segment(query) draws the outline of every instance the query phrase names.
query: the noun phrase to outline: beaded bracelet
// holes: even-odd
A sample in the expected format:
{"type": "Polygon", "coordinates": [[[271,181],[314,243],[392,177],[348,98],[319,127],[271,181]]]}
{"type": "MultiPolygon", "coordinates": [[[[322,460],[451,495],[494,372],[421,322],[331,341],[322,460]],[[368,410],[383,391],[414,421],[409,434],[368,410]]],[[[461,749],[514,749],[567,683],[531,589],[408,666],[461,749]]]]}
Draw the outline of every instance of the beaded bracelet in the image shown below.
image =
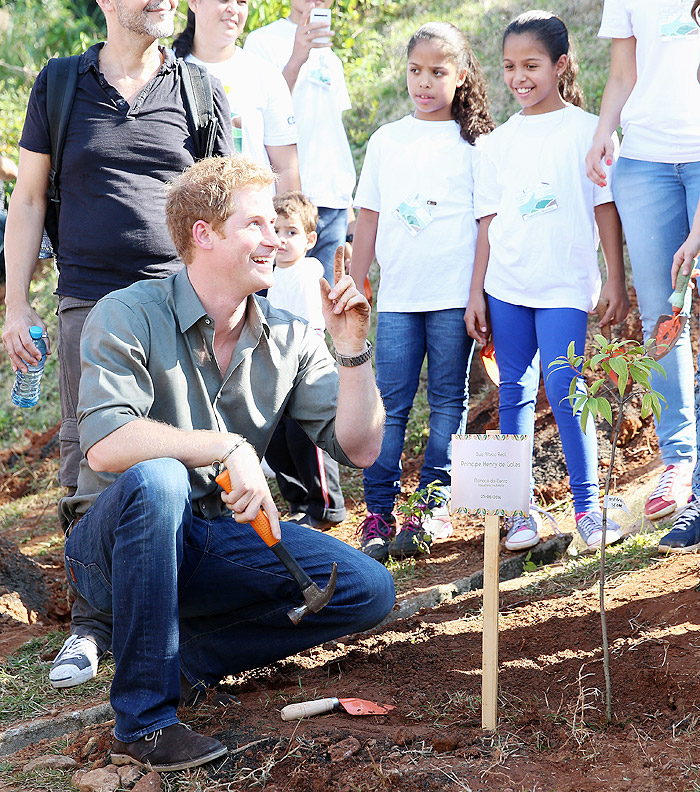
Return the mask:
{"type": "Polygon", "coordinates": [[[221,469],[226,461],[234,451],[238,449],[242,444],[247,443],[247,438],[241,437],[221,458],[213,461],[211,466],[217,467],[221,469]]]}

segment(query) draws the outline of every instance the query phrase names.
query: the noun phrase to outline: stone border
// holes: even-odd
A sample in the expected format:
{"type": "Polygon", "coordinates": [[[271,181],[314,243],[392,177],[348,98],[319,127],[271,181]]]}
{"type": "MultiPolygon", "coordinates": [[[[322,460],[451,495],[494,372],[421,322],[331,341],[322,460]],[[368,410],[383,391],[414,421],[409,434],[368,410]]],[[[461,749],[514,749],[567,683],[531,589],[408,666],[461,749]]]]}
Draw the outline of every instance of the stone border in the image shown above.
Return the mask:
{"type": "MultiPolygon", "coordinates": [[[[442,602],[452,599],[460,595],[483,587],[483,570],[469,576],[449,583],[436,585],[415,596],[399,602],[383,621],[369,632],[375,632],[391,622],[414,615],[424,608],[433,608],[442,602]]],[[[504,559],[499,565],[499,581],[502,582],[520,577],[527,559],[531,562],[540,565],[552,563],[564,555],[573,538],[571,534],[563,534],[541,543],[527,551],[504,559]]]]}
{"type": "Polygon", "coordinates": [[[107,722],[115,716],[110,703],[104,703],[86,709],[63,713],[53,717],[34,720],[9,728],[0,734],[0,756],[7,756],[42,740],[61,737],[68,733],[80,730],[88,726],[107,722]]]}

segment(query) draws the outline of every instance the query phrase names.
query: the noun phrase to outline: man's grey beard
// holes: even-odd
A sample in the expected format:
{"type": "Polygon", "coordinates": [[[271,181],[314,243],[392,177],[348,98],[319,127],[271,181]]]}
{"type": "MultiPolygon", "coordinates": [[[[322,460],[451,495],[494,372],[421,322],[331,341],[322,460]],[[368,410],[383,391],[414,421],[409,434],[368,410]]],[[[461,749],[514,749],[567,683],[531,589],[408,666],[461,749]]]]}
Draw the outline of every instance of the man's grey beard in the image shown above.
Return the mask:
{"type": "Polygon", "coordinates": [[[148,18],[148,11],[158,9],[162,4],[162,0],[155,0],[147,5],[141,12],[134,13],[125,9],[120,0],[116,0],[117,16],[120,25],[125,29],[135,33],[157,39],[172,36],[174,29],[174,9],[165,20],[155,22],[148,18]]]}

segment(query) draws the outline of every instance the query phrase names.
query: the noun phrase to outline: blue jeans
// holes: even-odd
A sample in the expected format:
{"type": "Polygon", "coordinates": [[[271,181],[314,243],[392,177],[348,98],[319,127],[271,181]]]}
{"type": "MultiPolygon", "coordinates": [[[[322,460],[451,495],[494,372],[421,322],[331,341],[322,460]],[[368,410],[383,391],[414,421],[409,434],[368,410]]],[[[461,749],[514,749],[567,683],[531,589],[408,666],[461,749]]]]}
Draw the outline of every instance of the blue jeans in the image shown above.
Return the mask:
{"type": "MultiPolygon", "coordinates": [[[[534,438],[535,408],[540,379],[541,362],[547,396],[558,427],[568,470],[576,513],[599,508],[599,494],[596,433],[593,420],[589,420],[585,434],[581,429],[579,417],[574,415],[567,397],[574,372],[567,369],[551,371],[548,364],[565,353],[570,342],[574,341],[577,354],[582,354],[585,346],[588,315],[585,311],[569,308],[532,308],[510,304],[489,296],[488,301],[495,352],[500,375],[499,398],[500,431],[509,434],[526,434],[534,438]]],[[[531,479],[531,495],[535,485],[531,479]]]]}
{"type": "Polygon", "coordinates": [[[158,459],[135,464],[100,494],[93,506],[74,527],[66,542],[66,566],[69,579],[95,609],[114,614],[112,648],[116,666],[110,697],[116,716],[115,737],[130,743],[154,731],[178,722],[176,711],[180,694],[180,671],[193,685],[215,685],[226,675],[265,665],[331,639],[375,626],[388,612],[394,603],[393,579],[381,564],[333,537],[290,523],[283,523],[284,543],[319,587],[327,584],[333,560],[338,563],[338,584],[332,600],[320,613],[308,615],[295,627],[286,612],[303,601],[297,584],[250,526],[236,523],[229,515],[209,520],[193,515],[188,471],[174,459],[158,459]]]}
{"type": "MultiPolygon", "coordinates": [[[[673,255],[686,238],[700,195],[700,163],[670,164],[649,162],[620,158],[617,164],[613,181],[614,198],[623,224],[639,306],[645,340],[649,338],[659,315],[670,314],[669,297],[672,291],[670,272],[673,255]]],[[[652,372],[651,385],[667,399],[656,427],[661,456],[665,465],[693,461],[696,457],[696,421],[700,416],[700,411],[694,412],[693,387],[693,365],[688,324],[672,350],[660,361],[667,378],[652,372]]],[[[694,490],[700,494],[700,486],[696,487],[694,481],[694,490]]],[[[700,395],[700,382],[695,392],[700,395]]],[[[685,309],[691,306],[689,298],[685,309]]]]}
{"type": "Polygon", "coordinates": [[[451,482],[451,435],[465,433],[468,404],[468,378],[474,342],[466,334],[462,308],[437,311],[408,313],[379,312],[376,339],[376,366],[377,382],[386,410],[385,431],[379,458],[364,474],[364,488],[367,507],[370,512],[391,512],[400,491],[401,461],[408,418],[418,386],[424,359],[427,353],[427,396],[430,409],[429,432],[418,490],[423,490],[431,483],[438,482],[439,487],[428,505],[433,506],[448,499],[451,482]]]}
{"type": "Polygon", "coordinates": [[[324,276],[333,287],[334,283],[334,260],[336,248],[345,245],[347,233],[347,209],[338,209],[323,207],[318,207],[318,218],[317,229],[318,239],[314,247],[309,251],[308,256],[317,258],[324,266],[324,276]]]}

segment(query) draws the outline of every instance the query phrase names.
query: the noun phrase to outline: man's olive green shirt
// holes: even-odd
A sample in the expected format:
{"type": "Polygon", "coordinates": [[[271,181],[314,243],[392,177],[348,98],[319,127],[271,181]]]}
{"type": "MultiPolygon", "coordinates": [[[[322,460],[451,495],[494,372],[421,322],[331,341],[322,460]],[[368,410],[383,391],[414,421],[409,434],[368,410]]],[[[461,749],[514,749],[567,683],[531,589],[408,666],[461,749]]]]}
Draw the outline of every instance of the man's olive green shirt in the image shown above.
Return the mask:
{"type": "MultiPolygon", "coordinates": [[[[215,330],[213,319],[207,315],[184,269],[167,279],[142,281],[104,297],[92,309],[85,324],[81,342],[82,363],[78,415],[81,448],[84,454],[97,442],[134,419],[148,418],[185,430],[205,430],[234,433],[247,439],[261,458],[282,415],[298,420],[313,442],[342,464],[351,465],[334,435],[339,380],[336,367],[323,339],[304,321],[270,305],[267,300],[254,296],[248,297],[245,323],[227,370],[223,377],[216,362],[213,346],[215,330]]],[[[117,475],[93,472],[84,458],[81,465],[76,496],[63,499],[59,508],[64,525],[85,512],[117,475]]],[[[214,477],[217,472],[211,464],[190,470],[194,513],[211,519],[226,510],[214,477]]]]}

